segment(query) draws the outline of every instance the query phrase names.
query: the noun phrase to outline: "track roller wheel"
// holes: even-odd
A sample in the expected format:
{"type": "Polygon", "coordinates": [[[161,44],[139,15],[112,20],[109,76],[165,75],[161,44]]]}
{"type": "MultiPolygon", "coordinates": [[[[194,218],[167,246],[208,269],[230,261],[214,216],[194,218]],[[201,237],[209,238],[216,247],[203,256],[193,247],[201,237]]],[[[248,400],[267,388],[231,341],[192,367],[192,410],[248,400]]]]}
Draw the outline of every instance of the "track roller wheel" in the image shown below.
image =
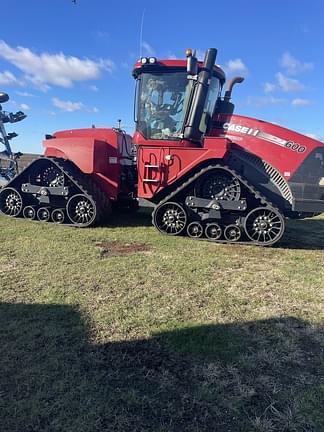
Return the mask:
{"type": "Polygon", "coordinates": [[[187,215],[183,207],[179,203],[173,202],[166,202],[155,210],[153,214],[153,223],[156,228],[161,232],[165,234],[172,235],[178,235],[185,229],[187,222],[187,215]]]}
{"type": "Polygon", "coordinates": [[[226,240],[230,242],[234,242],[238,241],[241,237],[241,230],[238,225],[232,224],[226,227],[224,231],[224,236],[226,240]]]}
{"type": "Polygon", "coordinates": [[[37,210],[37,219],[41,222],[48,222],[50,218],[50,212],[49,208],[45,207],[42,207],[37,210]]]}
{"type": "Polygon", "coordinates": [[[57,224],[62,224],[64,222],[65,216],[64,209],[56,209],[52,211],[51,217],[52,221],[57,224]]]}
{"type": "Polygon", "coordinates": [[[194,238],[199,238],[203,235],[204,231],[203,227],[202,226],[199,222],[194,221],[189,224],[187,228],[187,233],[189,237],[194,238]]]}
{"type": "Polygon", "coordinates": [[[21,212],[23,207],[23,203],[22,198],[18,191],[17,191],[13,188],[8,187],[8,188],[3,189],[0,194],[0,213],[12,217],[17,217],[21,212]]]}
{"type": "Polygon", "coordinates": [[[213,240],[217,240],[220,238],[222,234],[222,230],[220,226],[216,223],[208,223],[205,229],[205,234],[208,239],[213,240]]]}
{"type": "Polygon", "coordinates": [[[69,218],[73,224],[79,227],[85,227],[89,226],[95,222],[97,214],[96,204],[91,198],[83,194],[78,194],[71,197],[67,204],[67,214],[69,218]]]}
{"type": "Polygon", "coordinates": [[[241,194],[241,188],[239,180],[226,170],[220,168],[211,171],[207,173],[199,180],[195,191],[197,196],[204,198],[210,199],[223,200],[230,201],[239,199],[241,194]]]}
{"type": "Polygon", "coordinates": [[[34,220],[36,216],[36,212],[35,207],[31,206],[26,206],[23,210],[23,217],[26,219],[30,220],[34,220]]]}
{"type": "Polygon", "coordinates": [[[244,228],[247,236],[254,242],[261,245],[271,245],[278,241],[282,236],[284,232],[285,226],[285,222],[283,216],[279,212],[274,209],[260,207],[254,209],[246,216],[244,224],[244,228]]]}

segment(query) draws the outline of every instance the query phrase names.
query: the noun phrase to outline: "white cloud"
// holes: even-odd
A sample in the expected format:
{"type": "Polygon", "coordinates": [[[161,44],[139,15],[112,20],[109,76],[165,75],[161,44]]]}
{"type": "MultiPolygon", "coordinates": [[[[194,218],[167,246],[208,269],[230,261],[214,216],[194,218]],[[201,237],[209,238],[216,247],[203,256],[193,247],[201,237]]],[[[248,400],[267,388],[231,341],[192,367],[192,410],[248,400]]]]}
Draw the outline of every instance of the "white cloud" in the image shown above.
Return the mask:
{"type": "Polygon", "coordinates": [[[241,59],[236,59],[230,60],[226,63],[225,67],[225,71],[228,73],[233,73],[231,74],[237,73],[245,75],[249,74],[248,73],[248,69],[241,59]]]}
{"type": "Polygon", "coordinates": [[[295,91],[299,91],[304,89],[304,85],[297,80],[298,79],[293,79],[286,76],[280,72],[279,71],[276,75],[279,87],[284,91],[286,92],[295,91]]]}
{"type": "Polygon", "coordinates": [[[146,56],[155,56],[156,54],[156,53],[153,47],[148,43],[144,41],[143,41],[141,45],[141,46],[143,50],[143,55],[146,56]]]}
{"type": "Polygon", "coordinates": [[[22,110],[27,111],[31,109],[30,106],[24,103],[20,104],[19,106],[22,110]]]}
{"type": "Polygon", "coordinates": [[[20,91],[16,91],[15,93],[20,96],[25,97],[34,97],[34,95],[30,93],[23,91],[24,92],[20,91]]]}
{"type": "Polygon", "coordinates": [[[201,50],[202,49],[197,49],[196,52],[196,58],[201,61],[203,61],[205,56],[205,51],[201,50]]]}
{"type": "Polygon", "coordinates": [[[276,98],[272,96],[265,96],[263,97],[248,97],[246,101],[247,105],[259,108],[271,105],[276,105],[283,104],[287,102],[286,99],[280,98],[276,98]]]}
{"type": "Polygon", "coordinates": [[[267,82],[265,83],[264,84],[264,92],[266,93],[270,93],[276,90],[276,85],[272,83],[267,82]]]}
{"type": "Polygon", "coordinates": [[[168,53],[167,58],[171,60],[176,60],[179,58],[173,53],[168,53]]]}
{"type": "Polygon", "coordinates": [[[25,77],[40,89],[46,91],[49,84],[67,88],[73,86],[74,81],[84,81],[92,79],[98,79],[103,69],[112,72],[115,63],[108,59],[101,59],[94,61],[87,58],[82,59],[72,56],[67,56],[61,52],[56,54],[45,53],[37,54],[28,48],[22,47],[13,48],[0,39],[0,56],[12,64],[25,73],[25,77]]]}
{"type": "Polygon", "coordinates": [[[309,137],[318,141],[324,142],[324,137],[323,135],[319,135],[312,133],[305,133],[303,134],[309,137]]]}
{"type": "Polygon", "coordinates": [[[81,102],[78,102],[64,101],[58,98],[55,97],[51,99],[54,106],[62,110],[62,111],[71,112],[83,110],[85,109],[85,105],[81,102]]]}
{"type": "Polygon", "coordinates": [[[92,108],[85,105],[81,102],[64,101],[58,98],[54,97],[52,100],[53,105],[63,111],[68,112],[83,111],[97,113],[99,112],[99,109],[95,107],[92,108]]]}
{"type": "Polygon", "coordinates": [[[12,99],[11,99],[9,103],[13,108],[14,106],[14,109],[17,109],[27,111],[31,109],[32,108],[28,105],[24,103],[21,103],[21,104],[16,101],[12,99]]]}
{"type": "Polygon", "coordinates": [[[291,105],[295,107],[301,107],[306,106],[311,104],[311,101],[307,99],[300,98],[296,98],[292,100],[291,105]]]}
{"type": "Polygon", "coordinates": [[[95,35],[96,38],[106,40],[110,39],[110,35],[109,33],[105,31],[100,31],[100,30],[96,32],[95,35]]]}
{"type": "Polygon", "coordinates": [[[23,83],[15,77],[15,76],[12,72],[8,71],[3,71],[5,72],[0,72],[0,85],[7,86],[21,86],[23,83]]]}
{"type": "Polygon", "coordinates": [[[98,92],[99,90],[97,86],[95,85],[91,85],[90,87],[90,91],[91,90],[95,92],[98,92]]]}
{"type": "Polygon", "coordinates": [[[307,137],[317,140],[321,140],[321,139],[318,135],[311,133],[305,133],[305,136],[309,136],[307,137]]]}
{"type": "Polygon", "coordinates": [[[285,69],[288,74],[294,75],[307,71],[312,70],[314,67],[313,63],[310,63],[302,62],[294,57],[288,52],[285,52],[282,56],[280,60],[280,65],[285,69]]]}

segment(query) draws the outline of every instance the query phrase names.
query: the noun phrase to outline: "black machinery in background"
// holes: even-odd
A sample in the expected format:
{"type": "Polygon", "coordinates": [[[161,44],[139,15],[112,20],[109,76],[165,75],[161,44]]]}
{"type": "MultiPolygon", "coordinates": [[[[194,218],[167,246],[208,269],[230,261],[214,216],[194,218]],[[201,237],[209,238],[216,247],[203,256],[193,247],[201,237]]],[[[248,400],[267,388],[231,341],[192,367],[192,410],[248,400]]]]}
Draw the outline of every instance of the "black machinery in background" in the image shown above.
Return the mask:
{"type": "Polygon", "coordinates": [[[21,155],[21,153],[13,153],[10,144],[10,140],[18,136],[15,132],[7,133],[4,124],[7,123],[15,123],[20,121],[26,118],[26,114],[21,111],[14,113],[7,112],[2,109],[2,104],[9,100],[9,95],[3,92],[0,92],[0,143],[4,146],[4,150],[0,152],[0,188],[4,187],[7,183],[13,179],[18,172],[18,165],[17,161],[21,155]]]}

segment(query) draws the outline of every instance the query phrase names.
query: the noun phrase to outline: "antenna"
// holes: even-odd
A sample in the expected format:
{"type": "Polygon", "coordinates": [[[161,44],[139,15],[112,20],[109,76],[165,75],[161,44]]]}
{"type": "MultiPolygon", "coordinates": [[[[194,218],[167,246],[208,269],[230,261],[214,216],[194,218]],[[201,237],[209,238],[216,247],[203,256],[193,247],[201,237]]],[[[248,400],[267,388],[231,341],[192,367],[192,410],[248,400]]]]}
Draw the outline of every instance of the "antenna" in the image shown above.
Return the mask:
{"type": "Polygon", "coordinates": [[[146,9],[144,7],[142,14],[141,22],[140,33],[140,38],[139,42],[140,46],[140,59],[142,56],[142,49],[143,35],[143,31],[144,21],[145,13],[146,9]]]}

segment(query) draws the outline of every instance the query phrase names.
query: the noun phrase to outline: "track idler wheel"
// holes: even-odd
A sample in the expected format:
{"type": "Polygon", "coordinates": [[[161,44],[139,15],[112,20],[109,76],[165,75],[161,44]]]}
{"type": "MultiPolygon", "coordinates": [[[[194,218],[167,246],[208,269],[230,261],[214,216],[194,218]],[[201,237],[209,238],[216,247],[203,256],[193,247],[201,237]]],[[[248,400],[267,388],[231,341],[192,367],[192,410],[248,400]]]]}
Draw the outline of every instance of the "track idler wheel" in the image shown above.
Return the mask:
{"type": "Polygon", "coordinates": [[[253,242],[262,245],[271,245],[277,242],[282,236],[284,232],[285,226],[285,222],[283,217],[277,210],[269,208],[260,207],[254,209],[246,216],[244,224],[245,233],[253,242]]]}
{"type": "Polygon", "coordinates": [[[172,235],[179,235],[185,229],[187,222],[187,216],[186,212],[183,207],[179,203],[173,202],[166,202],[155,210],[153,213],[153,223],[156,228],[161,232],[165,234],[172,235]]]}
{"type": "Polygon", "coordinates": [[[50,209],[46,207],[42,207],[37,210],[37,219],[41,222],[48,222],[50,218],[50,209]]]}
{"type": "Polygon", "coordinates": [[[13,188],[8,187],[3,189],[0,193],[0,213],[12,217],[18,217],[21,212],[23,207],[23,203],[22,198],[18,191],[13,188]]]}
{"type": "Polygon", "coordinates": [[[65,218],[65,216],[64,209],[56,209],[52,211],[51,217],[52,221],[57,224],[62,224],[64,222],[65,218]]]}
{"type": "Polygon", "coordinates": [[[203,226],[198,222],[194,221],[189,224],[187,228],[187,233],[189,237],[194,238],[201,238],[204,232],[203,226]]]}
{"type": "Polygon", "coordinates": [[[230,224],[232,225],[228,225],[224,230],[224,236],[226,240],[230,242],[234,242],[238,241],[241,237],[241,231],[240,227],[234,224],[230,224]]]}
{"type": "Polygon", "coordinates": [[[71,197],[67,204],[67,214],[69,218],[73,224],[79,227],[86,227],[91,225],[95,222],[97,214],[96,204],[91,198],[83,194],[78,194],[71,197]]]}
{"type": "Polygon", "coordinates": [[[205,234],[208,239],[216,241],[217,240],[221,237],[222,233],[222,230],[220,226],[216,223],[208,223],[205,229],[205,234]]]}
{"type": "Polygon", "coordinates": [[[36,211],[35,207],[31,206],[26,206],[23,210],[23,217],[26,219],[30,220],[34,220],[36,217],[36,211]]]}

